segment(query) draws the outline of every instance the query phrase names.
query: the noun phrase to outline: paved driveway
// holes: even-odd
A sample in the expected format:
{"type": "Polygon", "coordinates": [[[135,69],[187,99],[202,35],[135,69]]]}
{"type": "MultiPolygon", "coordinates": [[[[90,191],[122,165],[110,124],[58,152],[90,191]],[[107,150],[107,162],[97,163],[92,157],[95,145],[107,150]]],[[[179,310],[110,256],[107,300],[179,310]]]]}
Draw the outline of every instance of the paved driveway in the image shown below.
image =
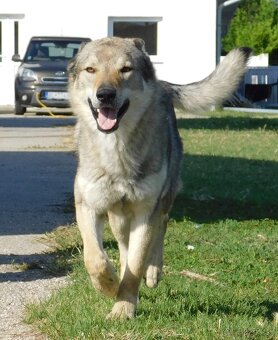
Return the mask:
{"type": "Polygon", "coordinates": [[[64,278],[49,277],[43,270],[31,270],[24,272],[18,271],[12,263],[17,262],[35,262],[44,256],[43,252],[49,248],[38,241],[39,237],[60,225],[64,225],[73,221],[73,215],[64,211],[72,195],[76,161],[73,151],[73,126],[75,122],[74,117],[63,118],[33,117],[20,117],[0,114],[0,339],[37,339],[38,335],[33,334],[29,328],[21,324],[22,310],[25,303],[48,296],[51,290],[65,282],[64,278]]]}
{"type": "MultiPolygon", "coordinates": [[[[71,222],[72,216],[64,213],[65,204],[72,195],[75,166],[75,157],[72,151],[73,144],[72,139],[74,118],[66,118],[62,119],[42,117],[12,117],[0,115],[0,232],[0,236],[41,234],[51,230],[59,225],[71,222]]],[[[0,249],[8,252],[13,251],[2,244],[0,238],[0,249]]]]}

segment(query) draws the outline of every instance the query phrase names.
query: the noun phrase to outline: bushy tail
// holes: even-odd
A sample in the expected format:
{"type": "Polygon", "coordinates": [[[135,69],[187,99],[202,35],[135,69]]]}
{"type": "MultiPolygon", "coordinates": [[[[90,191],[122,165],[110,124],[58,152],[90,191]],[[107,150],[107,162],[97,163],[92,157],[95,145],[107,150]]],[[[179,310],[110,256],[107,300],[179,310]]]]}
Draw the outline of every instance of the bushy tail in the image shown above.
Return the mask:
{"type": "Polygon", "coordinates": [[[171,96],[175,107],[190,112],[196,112],[206,110],[212,106],[216,106],[222,103],[232,95],[239,85],[246,70],[247,63],[251,53],[251,49],[247,48],[239,48],[231,51],[225,58],[209,76],[199,82],[183,85],[172,84],[167,82],[162,82],[163,86],[171,96]]]}

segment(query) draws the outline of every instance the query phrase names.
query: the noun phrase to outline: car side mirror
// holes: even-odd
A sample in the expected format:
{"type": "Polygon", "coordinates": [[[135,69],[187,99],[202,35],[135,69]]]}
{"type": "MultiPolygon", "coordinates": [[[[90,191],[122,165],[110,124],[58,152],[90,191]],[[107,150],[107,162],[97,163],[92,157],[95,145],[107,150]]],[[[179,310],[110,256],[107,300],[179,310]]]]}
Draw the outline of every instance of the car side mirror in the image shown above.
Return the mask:
{"type": "Polygon", "coordinates": [[[23,60],[21,59],[19,54],[14,54],[12,57],[12,61],[16,62],[20,62],[23,60]]]}

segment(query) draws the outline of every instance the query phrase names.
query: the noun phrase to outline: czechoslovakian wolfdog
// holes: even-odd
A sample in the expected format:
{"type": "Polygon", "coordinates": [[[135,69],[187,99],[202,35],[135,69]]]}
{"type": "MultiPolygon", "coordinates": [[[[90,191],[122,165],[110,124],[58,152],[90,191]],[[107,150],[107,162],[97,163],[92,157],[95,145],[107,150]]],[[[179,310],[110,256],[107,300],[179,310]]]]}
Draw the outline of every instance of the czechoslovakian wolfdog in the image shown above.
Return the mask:
{"type": "Polygon", "coordinates": [[[169,213],[180,184],[180,170],[183,151],[181,141],[177,129],[174,107],[180,107],[190,112],[207,108],[212,105],[218,104],[230,96],[237,87],[244,73],[250,51],[246,49],[234,49],[216,69],[212,74],[200,82],[186,85],[177,85],[157,80],[153,66],[144,48],[144,42],[140,39],[104,38],[86,44],[79,52],[69,67],[69,88],[72,107],[78,118],[76,128],[79,162],[75,183],[75,198],[77,222],[83,239],[85,264],[95,289],[111,297],[117,297],[109,318],[134,318],[140,282],[144,275],[147,287],[155,287],[161,278],[163,261],[163,241],[169,213]],[[103,248],[103,232],[104,222],[107,215],[111,229],[119,245],[121,270],[119,279],[103,248]]]}

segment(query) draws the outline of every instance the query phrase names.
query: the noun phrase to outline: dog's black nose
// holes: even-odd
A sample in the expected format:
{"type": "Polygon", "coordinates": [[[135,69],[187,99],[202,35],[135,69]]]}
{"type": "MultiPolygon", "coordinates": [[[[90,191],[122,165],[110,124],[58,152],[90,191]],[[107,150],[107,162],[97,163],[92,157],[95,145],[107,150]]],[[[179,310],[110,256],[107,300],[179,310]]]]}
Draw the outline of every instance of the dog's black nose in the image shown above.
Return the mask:
{"type": "Polygon", "coordinates": [[[112,103],[116,96],[116,90],[115,88],[106,86],[107,87],[100,87],[97,92],[96,95],[97,99],[102,103],[107,103],[105,104],[112,103]]]}

